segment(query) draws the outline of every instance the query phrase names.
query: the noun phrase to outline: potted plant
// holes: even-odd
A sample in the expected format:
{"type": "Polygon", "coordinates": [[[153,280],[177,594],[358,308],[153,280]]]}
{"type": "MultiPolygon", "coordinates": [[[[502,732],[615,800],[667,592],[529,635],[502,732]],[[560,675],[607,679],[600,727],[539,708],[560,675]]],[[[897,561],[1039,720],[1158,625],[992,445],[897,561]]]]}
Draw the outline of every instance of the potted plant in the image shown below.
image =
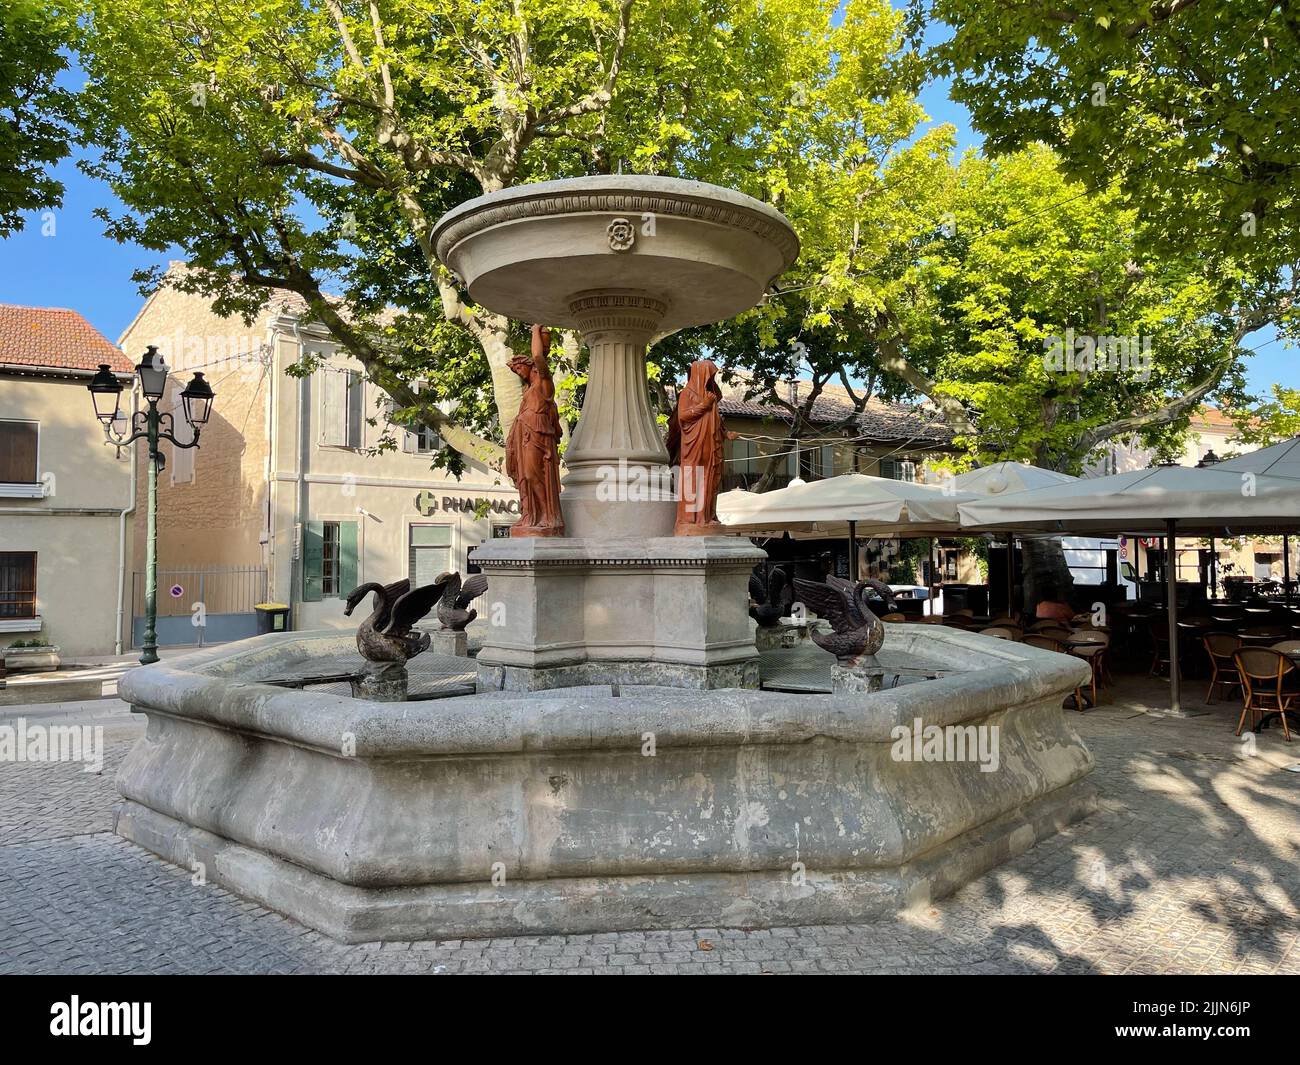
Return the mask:
{"type": "Polygon", "coordinates": [[[8,672],[42,671],[56,671],[61,663],[58,647],[38,638],[19,640],[0,650],[0,655],[8,672]]]}

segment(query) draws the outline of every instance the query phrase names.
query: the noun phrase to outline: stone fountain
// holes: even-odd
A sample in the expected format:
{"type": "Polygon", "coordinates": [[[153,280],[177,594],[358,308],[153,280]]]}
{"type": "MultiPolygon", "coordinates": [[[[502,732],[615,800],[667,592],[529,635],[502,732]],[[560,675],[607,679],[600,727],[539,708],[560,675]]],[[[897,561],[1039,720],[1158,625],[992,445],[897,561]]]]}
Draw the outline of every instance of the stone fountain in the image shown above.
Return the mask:
{"type": "Polygon", "coordinates": [[[781,213],[743,194],[693,181],[620,175],[545,182],[512,188],[470,201],[445,215],[432,234],[439,257],[461,278],[475,302],[514,319],[579,330],[591,355],[583,410],[567,449],[561,504],[568,536],[561,538],[497,539],[475,550],[474,561],[488,573],[509,623],[490,629],[478,658],[483,689],[533,690],[588,683],[648,683],[693,688],[757,687],[757,654],[747,614],[747,576],[765,554],[735,537],[673,537],[675,502],[668,456],[648,400],[645,351],[655,335],[733,317],[753,307],[798,254],[798,239],[781,213]]]}
{"type": "Polygon", "coordinates": [[[1089,812],[1095,801],[1085,779],[1093,764],[1061,703],[1089,675],[1085,664],[1065,655],[938,626],[898,625],[858,634],[836,654],[875,651],[882,673],[910,671],[914,683],[813,696],[757,690],[757,657],[746,589],[752,565],[765,556],[741,538],[672,535],[676,502],[643,490],[660,482],[668,459],[647,403],[645,348],[656,332],[717,320],[752,307],[798,252],[794,233],[778,212],[736,192],[685,181],[619,176],[541,183],[483,196],[449,213],[435,228],[436,249],[481,305],[523,321],[580,329],[591,353],[590,377],[560,499],[567,535],[492,540],[474,552],[504,625],[486,625],[477,693],[426,702],[389,702],[271,686],[290,663],[305,671],[344,652],[351,640],[336,632],[271,634],[127,672],[120,693],[149,718],[147,733],[121,767],[115,831],[169,860],[342,940],[365,941],[646,928],[737,927],[861,920],[927,904],[1089,812]]]}

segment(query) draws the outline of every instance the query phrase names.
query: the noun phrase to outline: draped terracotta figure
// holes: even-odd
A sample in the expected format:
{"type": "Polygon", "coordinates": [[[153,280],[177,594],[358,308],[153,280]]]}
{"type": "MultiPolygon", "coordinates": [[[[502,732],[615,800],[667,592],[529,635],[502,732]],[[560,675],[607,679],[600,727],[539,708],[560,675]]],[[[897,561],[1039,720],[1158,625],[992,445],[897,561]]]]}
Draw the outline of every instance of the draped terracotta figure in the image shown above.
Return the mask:
{"type": "Polygon", "coordinates": [[[511,537],[564,537],[565,529],[559,501],[559,454],[560,424],[553,380],[547,359],[550,343],[550,331],[534,324],[532,331],[532,358],[516,355],[508,365],[525,383],[519,411],[506,440],[506,472],[519,492],[521,518],[511,529],[511,537]]]}
{"type": "Polygon", "coordinates": [[[724,431],[719,405],[723,395],[716,380],[718,368],[712,361],[702,360],[691,364],[686,385],[679,393],[675,412],[670,420],[668,445],[671,459],[679,468],[679,493],[675,535],[711,535],[723,531],[716,513],[716,502],[724,466],[723,441],[736,435],[724,431]]]}

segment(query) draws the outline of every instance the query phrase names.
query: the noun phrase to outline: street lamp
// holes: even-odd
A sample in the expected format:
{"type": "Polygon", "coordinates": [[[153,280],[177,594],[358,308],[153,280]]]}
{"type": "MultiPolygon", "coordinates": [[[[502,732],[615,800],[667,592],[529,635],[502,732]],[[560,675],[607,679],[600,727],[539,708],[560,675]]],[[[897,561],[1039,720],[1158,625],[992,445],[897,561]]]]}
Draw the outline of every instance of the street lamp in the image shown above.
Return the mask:
{"type": "Polygon", "coordinates": [[[112,425],[118,418],[122,385],[108,364],[102,364],[88,386],[97,418],[103,424],[105,437],[119,449],[141,439],[147,439],[149,448],[145,600],[146,622],[140,661],[144,665],[158,661],[156,626],[157,585],[157,476],[166,461],[158,446],[164,438],[177,448],[198,448],[201,427],[208,422],[215,394],[201,372],[197,372],[181,394],[184,418],[193,430],[193,439],[187,443],[176,439],[174,417],[170,412],[159,412],[158,404],[165,394],[169,369],[155,346],[149,346],[136,368],[141,390],[148,404],[147,411],[133,413],[129,435],[116,432],[112,425]]]}

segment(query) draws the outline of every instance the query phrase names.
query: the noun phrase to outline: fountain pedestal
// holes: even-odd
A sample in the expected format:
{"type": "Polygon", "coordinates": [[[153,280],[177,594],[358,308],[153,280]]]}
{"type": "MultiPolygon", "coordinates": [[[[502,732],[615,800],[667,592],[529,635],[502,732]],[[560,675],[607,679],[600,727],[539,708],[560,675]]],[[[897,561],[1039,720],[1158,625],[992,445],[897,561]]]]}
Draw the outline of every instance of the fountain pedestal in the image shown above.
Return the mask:
{"type": "Polygon", "coordinates": [[[472,553],[473,561],[487,573],[494,602],[478,663],[480,690],[537,690],[586,684],[647,684],[694,688],[758,687],[758,658],[746,605],[746,583],[752,567],[767,556],[744,539],[725,537],[666,537],[635,540],[532,538],[490,540],[472,553]]]}
{"type": "Polygon", "coordinates": [[[472,560],[490,574],[493,614],[478,661],[483,689],[532,690],[591,683],[639,683],[701,688],[758,686],[758,659],[748,615],[747,575],[766,555],[744,540],[706,536],[673,538],[679,485],[649,401],[645,354],[654,335],[725,319],[752,308],[797,255],[798,240],[780,212],[743,194],[705,184],[666,178],[611,176],[538,183],[496,192],[465,203],[441,218],[433,234],[438,256],[461,278],[475,302],[516,320],[578,330],[591,354],[582,412],[563,458],[567,470],[560,498],[568,537],[495,539],[474,550],[472,560]]]}

